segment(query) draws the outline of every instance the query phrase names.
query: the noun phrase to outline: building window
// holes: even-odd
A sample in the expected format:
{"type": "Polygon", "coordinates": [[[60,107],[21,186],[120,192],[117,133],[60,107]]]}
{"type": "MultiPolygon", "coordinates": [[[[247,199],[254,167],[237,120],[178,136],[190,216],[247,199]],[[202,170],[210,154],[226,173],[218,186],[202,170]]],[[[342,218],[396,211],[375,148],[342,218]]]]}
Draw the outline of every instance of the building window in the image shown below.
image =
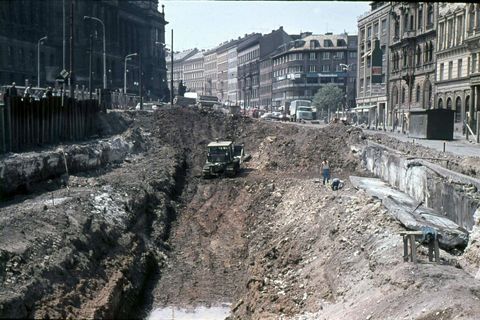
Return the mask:
{"type": "Polygon", "coordinates": [[[428,61],[431,62],[433,61],[433,44],[431,40],[429,43],[429,50],[428,57],[428,61]]]}
{"type": "Polygon", "coordinates": [[[477,55],[476,53],[472,53],[472,69],[471,73],[475,73],[477,69],[477,55]]]}
{"type": "Polygon", "coordinates": [[[448,67],[448,79],[452,79],[453,65],[453,61],[450,61],[448,67]]]}
{"type": "Polygon", "coordinates": [[[438,101],[438,107],[439,109],[443,109],[443,100],[440,98],[438,101]]]}
{"type": "Polygon", "coordinates": [[[433,22],[434,12],[433,6],[432,4],[428,4],[427,11],[427,27],[431,27],[433,26],[433,22]]]}
{"type": "Polygon", "coordinates": [[[422,29],[423,19],[423,5],[420,5],[418,9],[418,29],[420,30],[422,29]]]}
{"type": "Polygon", "coordinates": [[[322,67],[322,71],[325,72],[330,72],[330,65],[323,65],[322,67]]]}
{"type": "Polygon", "coordinates": [[[463,30],[464,32],[463,25],[463,16],[458,16],[457,19],[457,25],[456,40],[456,44],[459,45],[461,44],[462,40],[463,30]]]}
{"type": "Polygon", "coordinates": [[[417,103],[420,102],[420,85],[417,85],[416,90],[416,101],[417,103]]]}
{"type": "Polygon", "coordinates": [[[462,59],[458,59],[457,68],[457,78],[461,78],[462,76],[462,59]]]}
{"type": "Polygon", "coordinates": [[[373,27],[373,34],[374,38],[376,36],[378,36],[378,34],[379,24],[377,23],[375,23],[373,27]]]}
{"type": "Polygon", "coordinates": [[[387,20],[385,19],[384,18],[381,22],[381,30],[383,35],[387,33],[386,32],[387,20]]]}
{"type": "Polygon", "coordinates": [[[402,87],[401,98],[401,103],[404,104],[406,99],[406,91],[405,87],[402,87]]]}
{"type": "Polygon", "coordinates": [[[325,60],[330,59],[330,52],[323,52],[323,59],[325,60]]]}
{"type": "Polygon", "coordinates": [[[396,20],[395,18],[394,27],[394,38],[399,38],[400,27],[398,17],[396,20]]]}
{"type": "Polygon", "coordinates": [[[316,65],[310,65],[309,68],[309,72],[316,72],[316,65]]]}
{"type": "Polygon", "coordinates": [[[475,18],[475,14],[474,5],[472,4],[470,5],[469,16],[469,26],[468,31],[471,32],[474,30],[475,18]]]}
{"type": "Polygon", "coordinates": [[[447,99],[447,103],[446,108],[450,110],[452,109],[452,100],[450,97],[447,99]]]}
{"type": "Polygon", "coordinates": [[[467,62],[467,77],[470,73],[470,69],[471,59],[472,58],[468,57],[467,62]]]}
{"type": "Polygon", "coordinates": [[[421,47],[419,44],[417,47],[417,58],[416,65],[419,66],[421,65],[421,60],[422,54],[421,47]]]}
{"type": "Polygon", "coordinates": [[[440,65],[439,76],[439,80],[442,81],[443,79],[444,65],[442,62],[440,65]]]}
{"type": "Polygon", "coordinates": [[[367,40],[370,40],[371,38],[372,33],[372,29],[373,28],[369,27],[367,29],[367,40]]]}
{"type": "Polygon", "coordinates": [[[310,60],[316,60],[316,53],[315,52],[311,52],[309,56],[310,56],[310,60]]]}

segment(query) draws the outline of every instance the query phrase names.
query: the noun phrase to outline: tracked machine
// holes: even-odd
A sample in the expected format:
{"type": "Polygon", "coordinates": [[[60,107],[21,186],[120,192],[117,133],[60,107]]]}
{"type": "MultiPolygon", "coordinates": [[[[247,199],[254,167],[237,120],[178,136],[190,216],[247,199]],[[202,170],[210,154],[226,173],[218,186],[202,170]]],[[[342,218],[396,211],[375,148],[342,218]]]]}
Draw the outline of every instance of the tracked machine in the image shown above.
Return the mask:
{"type": "Polygon", "coordinates": [[[217,140],[208,144],[207,149],[207,159],[202,171],[204,178],[209,178],[225,176],[230,177],[234,177],[239,173],[242,162],[244,158],[244,145],[236,145],[231,141],[221,141],[217,140]]]}

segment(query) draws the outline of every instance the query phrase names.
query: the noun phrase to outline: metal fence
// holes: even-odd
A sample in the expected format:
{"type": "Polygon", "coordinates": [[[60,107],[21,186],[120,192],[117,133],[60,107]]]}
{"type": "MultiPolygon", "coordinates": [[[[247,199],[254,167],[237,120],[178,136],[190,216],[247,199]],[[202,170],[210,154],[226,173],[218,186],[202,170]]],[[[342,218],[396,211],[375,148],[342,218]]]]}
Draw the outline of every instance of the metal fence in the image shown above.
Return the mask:
{"type": "Polygon", "coordinates": [[[88,100],[78,101],[65,98],[62,104],[62,97],[51,97],[39,100],[35,100],[18,97],[9,97],[5,99],[4,104],[0,104],[0,153],[26,151],[40,146],[70,141],[77,141],[86,139],[97,133],[96,123],[100,107],[97,100],[88,100]]]}

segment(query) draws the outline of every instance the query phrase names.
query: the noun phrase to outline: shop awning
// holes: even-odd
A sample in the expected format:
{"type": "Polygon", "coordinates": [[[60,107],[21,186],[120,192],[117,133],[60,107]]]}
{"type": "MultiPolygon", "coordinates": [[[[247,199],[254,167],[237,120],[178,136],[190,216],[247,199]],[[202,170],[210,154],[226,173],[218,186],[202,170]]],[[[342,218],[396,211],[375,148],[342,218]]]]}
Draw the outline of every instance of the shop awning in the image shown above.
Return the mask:
{"type": "Polygon", "coordinates": [[[372,105],[368,106],[359,106],[355,108],[351,109],[351,111],[356,111],[354,112],[361,111],[368,111],[372,109],[372,108],[376,108],[378,106],[376,105],[372,105]]]}

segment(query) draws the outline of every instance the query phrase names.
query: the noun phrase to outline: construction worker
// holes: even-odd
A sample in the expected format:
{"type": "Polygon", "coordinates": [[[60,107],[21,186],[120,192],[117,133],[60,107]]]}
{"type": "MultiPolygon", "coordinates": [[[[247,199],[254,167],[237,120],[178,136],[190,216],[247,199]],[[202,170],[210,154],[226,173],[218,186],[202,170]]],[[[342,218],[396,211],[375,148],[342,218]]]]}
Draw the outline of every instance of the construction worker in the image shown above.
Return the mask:
{"type": "Polygon", "coordinates": [[[333,178],[335,179],[332,179],[332,183],[331,186],[332,190],[336,191],[342,188],[343,188],[344,184],[345,183],[341,180],[337,178],[333,178]]]}
{"type": "Polygon", "coordinates": [[[323,180],[323,184],[324,186],[326,181],[328,183],[330,179],[330,169],[329,165],[328,160],[324,160],[322,163],[322,170],[323,180]]]}

